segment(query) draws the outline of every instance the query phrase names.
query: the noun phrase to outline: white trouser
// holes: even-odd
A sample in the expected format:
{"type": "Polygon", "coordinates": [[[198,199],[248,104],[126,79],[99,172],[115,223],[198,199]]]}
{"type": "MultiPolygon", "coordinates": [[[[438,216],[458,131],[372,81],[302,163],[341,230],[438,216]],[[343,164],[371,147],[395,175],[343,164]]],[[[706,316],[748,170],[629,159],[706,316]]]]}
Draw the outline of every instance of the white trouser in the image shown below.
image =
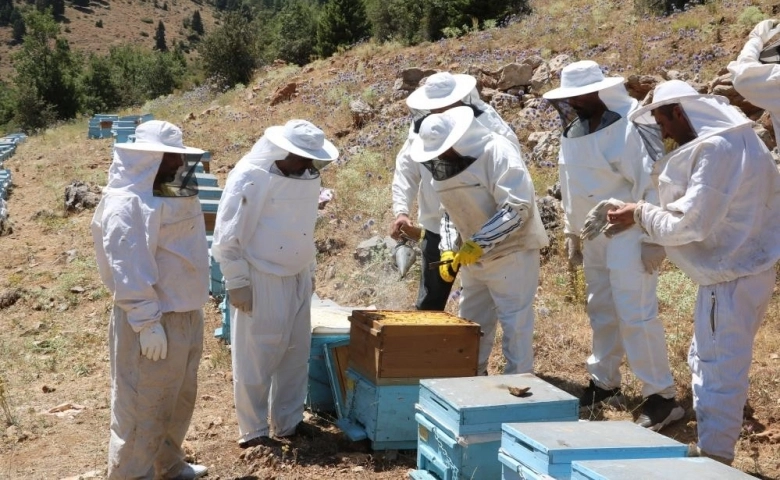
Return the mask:
{"type": "Polygon", "coordinates": [[[689,352],[689,364],[692,374],[693,403],[697,418],[698,445],[705,453],[729,459],[734,459],[734,448],[740,434],[744,407],[748,394],[749,376],[754,339],[768,307],[775,282],[775,269],[771,268],[761,273],[722,283],[699,287],[694,315],[694,336],[689,352]]]}
{"type": "Polygon", "coordinates": [[[126,313],[115,305],[109,326],[109,346],[112,390],[108,474],[110,480],[169,478],[176,475],[185,465],[181,446],[191,421],[197,394],[197,373],[203,346],[203,312],[199,310],[182,313],[164,313],[161,319],[167,338],[167,358],[153,361],[141,355],[139,334],[134,332],[128,323],[126,313]]]}
{"type": "Polygon", "coordinates": [[[480,262],[460,269],[462,294],[458,316],[479,324],[483,334],[480,341],[479,354],[479,374],[485,374],[495,337],[497,319],[501,324],[503,333],[502,344],[502,351],[506,361],[504,374],[533,373],[533,340],[534,318],[533,303],[538,285],[539,269],[539,250],[524,250],[491,260],[485,263],[480,262]]]}
{"type": "Polygon", "coordinates": [[[658,317],[658,312],[656,291],[658,275],[645,273],[641,260],[640,229],[632,229],[609,239],[602,235],[591,241],[583,242],[584,271],[587,287],[587,311],[593,332],[592,353],[587,360],[587,368],[593,380],[599,387],[607,389],[619,388],[621,384],[620,366],[625,355],[634,374],[642,383],[642,395],[646,397],[653,394],[658,394],[665,398],[674,398],[676,391],[669,364],[663,324],[658,317]]]}
{"type": "Polygon", "coordinates": [[[296,275],[282,277],[263,273],[252,269],[253,311],[250,315],[231,307],[232,320],[231,335],[235,403],[240,435],[239,442],[247,441],[261,436],[268,436],[272,427],[276,436],[290,435],[302,420],[308,379],[308,365],[311,335],[311,302],[312,288],[311,273],[308,267],[296,275]]]}

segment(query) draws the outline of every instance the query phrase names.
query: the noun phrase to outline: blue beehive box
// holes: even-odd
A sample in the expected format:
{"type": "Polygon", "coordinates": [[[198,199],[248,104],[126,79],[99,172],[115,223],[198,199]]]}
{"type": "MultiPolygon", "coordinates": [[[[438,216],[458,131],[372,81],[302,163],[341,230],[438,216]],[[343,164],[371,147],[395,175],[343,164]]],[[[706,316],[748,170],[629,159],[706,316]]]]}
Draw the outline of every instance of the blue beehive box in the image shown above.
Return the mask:
{"type": "Polygon", "coordinates": [[[209,282],[211,295],[216,298],[222,298],[225,294],[225,284],[223,275],[219,263],[215,260],[213,256],[209,254],[210,272],[210,280],[209,282]]]}
{"type": "Polygon", "coordinates": [[[583,461],[576,461],[572,463],[572,480],[683,480],[692,479],[703,480],[707,479],[718,480],[744,480],[756,478],[738,470],[708,458],[666,458],[662,459],[647,459],[583,461]]]}
{"type": "Polygon", "coordinates": [[[346,372],[346,399],[344,407],[345,416],[335,423],[352,441],[359,441],[367,438],[371,441],[373,450],[404,449],[414,449],[417,445],[417,425],[414,417],[415,413],[414,407],[418,398],[419,386],[418,382],[411,384],[392,384],[376,385],[349,367],[346,372]]]}
{"type": "Polygon", "coordinates": [[[202,198],[199,198],[199,202],[201,206],[201,211],[204,212],[216,213],[218,209],[219,204],[219,200],[202,198]]]}
{"type": "Polygon", "coordinates": [[[196,176],[198,186],[210,186],[214,187],[218,186],[217,177],[211,174],[207,173],[195,173],[195,178],[196,176]]]}
{"type": "Polygon", "coordinates": [[[218,201],[221,197],[224,190],[218,187],[208,186],[204,186],[198,185],[198,197],[201,199],[216,200],[218,201]]]}
{"type": "Polygon", "coordinates": [[[454,480],[478,478],[500,478],[501,466],[497,458],[501,440],[501,424],[507,422],[577,421],[579,412],[577,398],[531,374],[516,374],[512,375],[433,379],[421,380],[416,419],[419,424],[418,435],[418,470],[411,474],[412,479],[430,479],[429,472],[441,480],[454,480]],[[509,387],[529,388],[527,396],[517,397],[509,393],[509,387]]]}
{"type": "Polygon", "coordinates": [[[507,423],[502,426],[501,453],[500,459],[503,465],[503,476],[507,479],[518,479],[523,478],[517,470],[518,463],[537,473],[549,475],[557,479],[570,479],[572,472],[571,462],[579,460],[611,460],[686,457],[688,446],[628,421],[581,421],[576,422],[526,423],[507,423]]]}
{"type": "Polygon", "coordinates": [[[230,344],[230,308],[227,291],[222,301],[219,305],[219,309],[222,317],[222,321],[221,326],[215,329],[214,336],[222,340],[228,344],[230,344]]]}
{"type": "Polygon", "coordinates": [[[326,356],[326,349],[328,345],[338,344],[342,346],[347,344],[349,340],[349,312],[335,308],[318,308],[313,306],[311,310],[311,347],[309,360],[307,396],[305,402],[307,408],[314,411],[331,412],[336,412],[335,395],[342,392],[335,392],[328,372],[326,356]]]}

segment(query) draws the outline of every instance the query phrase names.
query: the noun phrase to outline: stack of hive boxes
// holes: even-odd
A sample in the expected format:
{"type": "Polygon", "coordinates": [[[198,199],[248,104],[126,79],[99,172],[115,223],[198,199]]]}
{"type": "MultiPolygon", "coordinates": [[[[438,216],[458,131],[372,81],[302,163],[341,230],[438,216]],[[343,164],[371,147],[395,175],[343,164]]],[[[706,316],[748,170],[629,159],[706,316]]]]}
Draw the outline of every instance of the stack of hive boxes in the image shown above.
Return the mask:
{"type": "Polygon", "coordinates": [[[97,139],[108,138],[112,136],[112,132],[113,122],[119,119],[119,115],[109,114],[96,114],[91,118],[89,120],[88,135],[87,139],[97,139]]]}
{"type": "Polygon", "coordinates": [[[346,393],[342,417],[336,424],[353,440],[370,439],[375,450],[417,448],[417,426],[415,420],[415,404],[418,398],[421,378],[434,378],[476,376],[480,333],[479,325],[442,312],[417,311],[409,312],[366,310],[354,310],[350,318],[350,336],[348,354],[348,368],[345,373],[346,393]]]}

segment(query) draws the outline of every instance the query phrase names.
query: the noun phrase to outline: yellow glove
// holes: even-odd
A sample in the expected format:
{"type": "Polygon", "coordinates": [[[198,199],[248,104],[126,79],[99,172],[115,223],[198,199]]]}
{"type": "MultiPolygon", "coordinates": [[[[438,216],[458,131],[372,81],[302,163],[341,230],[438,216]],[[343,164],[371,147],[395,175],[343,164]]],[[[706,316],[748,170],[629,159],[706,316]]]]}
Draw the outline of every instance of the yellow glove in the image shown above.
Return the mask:
{"type": "Polygon", "coordinates": [[[458,269],[460,265],[468,266],[478,262],[483,253],[482,249],[477,243],[472,240],[466,241],[458,252],[453,260],[453,268],[458,269]]]}
{"type": "Polygon", "coordinates": [[[440,260],[443,262],[450,261],[453,263],[444,263],[439,265],[439,273],[441,278],[446,282],[450,283],[454,282],[457,272],[458,268],[455,262],[455,253],[449,250],[441,253],[440,260]]]}

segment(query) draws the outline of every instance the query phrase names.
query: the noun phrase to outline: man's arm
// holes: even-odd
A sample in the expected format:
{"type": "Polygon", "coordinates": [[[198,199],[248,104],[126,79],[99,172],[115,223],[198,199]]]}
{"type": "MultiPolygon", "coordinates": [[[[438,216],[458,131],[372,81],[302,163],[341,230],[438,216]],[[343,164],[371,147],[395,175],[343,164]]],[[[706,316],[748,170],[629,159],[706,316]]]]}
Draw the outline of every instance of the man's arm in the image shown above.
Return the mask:
{"type": "Polygon", "coordinates": [[[249,265],[244,253],[244,246],[249,242],[257,227],[267,191],[266,184],[269,174],[254,167],[244,168],[238,166],[229,177],[219,205],[212,246],[212,254],[219,263],[226,282],[226,289],[231,290],[251,285],[249,265]]]}
{"type": "Polygon", "coordinates": [[[114,286],[114,303],[127,314],[128,321],[135,332],[139,332],[146,326],[159,320],[162,316],[158,297],[153,286],[158,282],[158,272],[154,253],[156,246],[160,223],[159,212],[152,212],[151,218],[144,218],[138,199],[129,197],[114,197],[110,200],[113,205],[106,205],[106,210],[113,213],[104,216],[101,220],[102,240],[114,286]]]}
{"type": "Polygon", "coordinates": [[[766,43],[773,35],[773,20],[765,20],[755,26],[736,61],[729,62],[728,69],[732,76],[732,83],[736,90],[750,102],[762,108],[772,111],[780,110],[780,96],[778,92],[780,88],[780,64],[762,64],[759,60],[759,56],[766,43]]]}

